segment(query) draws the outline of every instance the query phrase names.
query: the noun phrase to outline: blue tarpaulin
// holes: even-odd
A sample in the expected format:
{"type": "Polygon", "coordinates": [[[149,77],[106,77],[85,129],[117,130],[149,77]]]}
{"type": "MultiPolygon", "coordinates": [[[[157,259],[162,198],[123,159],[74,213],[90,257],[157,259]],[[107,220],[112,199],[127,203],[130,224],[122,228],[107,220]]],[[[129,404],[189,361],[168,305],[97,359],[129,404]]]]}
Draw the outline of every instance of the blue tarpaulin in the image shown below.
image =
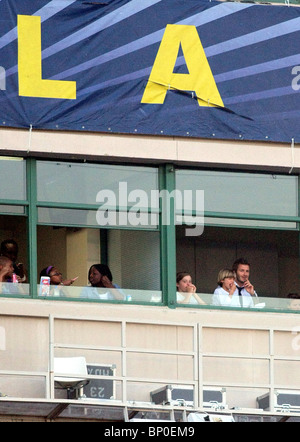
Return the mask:
{"type": "Polygon", "coordinates": [[[300,8],[295,7],[229,2],[212,2],[201,0],[105,0],[101,1],[59,0],[1,0],[0,6],[0,126],[54,130],[87,131],[113,133],[142,134],[207,138],[259,140],[281,142],[300,141],[300,8]]]}

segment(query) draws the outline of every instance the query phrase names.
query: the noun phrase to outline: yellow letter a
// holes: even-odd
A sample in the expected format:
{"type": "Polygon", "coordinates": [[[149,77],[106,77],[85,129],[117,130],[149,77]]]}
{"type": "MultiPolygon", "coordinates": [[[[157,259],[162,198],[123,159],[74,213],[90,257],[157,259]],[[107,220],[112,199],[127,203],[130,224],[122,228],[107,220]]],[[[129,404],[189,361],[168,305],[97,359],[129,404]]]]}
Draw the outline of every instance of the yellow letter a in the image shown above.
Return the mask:
{"type": "Polygon", "coordinates": [[[33,16],[18,15],[18,60],[19,82],[19,96],[47,98],[68,99],[76,99],[76,82],[70,81],[66,81],[46,80],[42,79],[41,30],[41,17],[33,16]]]}
{"type": "Polygon", "coordinates": [[[187,25],[167,25],[158,53],[141,102],[155,104],[163,104],[168,89],[174,89],[182,91],[195,91],[198,100],[199,106],[219,106],[224,107],[222,99],[220,95],[198,34],[196,27],[187,25]],[[182,48],[189,74],[179,74],[173,72],[178,55],[180,44],[182,48]]]}

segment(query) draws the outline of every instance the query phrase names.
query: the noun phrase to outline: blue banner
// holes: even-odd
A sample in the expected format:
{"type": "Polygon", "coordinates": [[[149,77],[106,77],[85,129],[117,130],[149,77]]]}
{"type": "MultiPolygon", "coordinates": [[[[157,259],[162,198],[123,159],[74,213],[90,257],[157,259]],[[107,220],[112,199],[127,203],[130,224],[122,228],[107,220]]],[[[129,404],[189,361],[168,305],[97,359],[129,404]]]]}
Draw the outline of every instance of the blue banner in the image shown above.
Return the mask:
{"type": "Polygon", "coordinates": [[[55,0],[1,0],[0,8],[0,126],[40,129],[159,135],[189,137],[287,142],[300,141],[300,55],[299,51],[300,33],[300,8],[294,7],[227,2],[212,2],[201,0],[107,0],[103,1],[55,0]]]}

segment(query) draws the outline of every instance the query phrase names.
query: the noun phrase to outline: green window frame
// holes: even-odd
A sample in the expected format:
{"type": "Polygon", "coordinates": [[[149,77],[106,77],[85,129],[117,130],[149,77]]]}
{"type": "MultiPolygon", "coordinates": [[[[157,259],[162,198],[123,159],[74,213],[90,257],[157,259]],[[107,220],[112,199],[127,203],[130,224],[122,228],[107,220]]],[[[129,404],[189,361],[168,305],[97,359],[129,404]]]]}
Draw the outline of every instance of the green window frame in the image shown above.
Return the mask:
{"type": "MultiPolygon", "coordinates": [[[[38,197],[39,192],[38,165],[43,165],[43,161],[35,160],[31,160],[32,194],[31,194],[33,203],[32,208],[32,216],[31,225],[36,232],[37,226],[42,225],[73,227],[79,227],[95,229],[101,229],[101,262],[107,263],[107,234],[104,233],[110,230],[134,230],[149,232],[157,232],[159,236],[160,246],[160,272],[161,290],[164,284],[163,279],[164,271],[162,270],[163,262],[161,250],[163,241],[161,238],[161,229],[159,221],[153,226],[140,226],[136,227],[128,226],[101,226],[97,224],[65,223],[50,223],[39,218],[39,211],[45,209],[56,210],[79,211],[96,213],[99,208],[99,203],[91,204],[91,200],[86,203],[72,201],[71,203],[64,201],[39,200],[38,197]]],[[[143,173],[152,170],[156,171],[157,179],[157,189],[159,192],[162,181],[161,177],[164,173],[162,167],[140,166],[111,166],[106,164],[92,163],[92,166],[100,168],[122,168],[127,174],[130,173],[130,169],[140,172],[141,178],[143,173]]],[[[148,216],[153,215],[160,218],[161,207],[139,207],[140,213],[148,216]]],[[[116,213],[122,212],[128,214],[132,208],[132,205],[125,206],[116,206],[116,213]]],[[[37,256],[37,247],[35,234],[33,231],[31,244],[33,256],[37,256]]],[[[32,272],[33,278],[37,278],[36,271],[37,262],[32,261],[33,265],[32,272]]],[[[97,300],[87,299],[80,299],[81,302],[107,302],[97,300]]],[[[58,162],[54,160],[49,163],[52,164],[58,163],[67,165],[71,162],[63,161],[58,162]]],[[[155,305],[164,305],[166,301],[162,289],[163,302],[155,302],[155,305]]],[[[153,305],[154,302],[146,302],[141,301],[136,303],[153,305]]],[[[38,292],[33,289],[33,297],[38,298],[38,292]]],[[[121,303],[126,301],[111,300],[110,303],[121,303]]],[[[79,301],[75,298],[66,298],[63,300],[71,300],[79,301]]],[[[83,168],[86,163],[82,164],[83,168]]]]}
{"type": "MultiPolygon", "coordinates": [[[[291,215],[284,215],[275,213],[266,215],[262,213],[240,213],[221,211],[204,210],[203,215],[206,227],[211,224],[215,227],[238,227],[250,229],[254,228],[264,230],[277,230],[298,232],[298,276],[300,273],[300,177],[297,175],[283,175],[282,173],[281,177],[294,180],[294,190],[293,194],[294,198],[294,213],[291,215]],[[245,223],[246,225],[240,226],[240,223],[245,223]]],[[[205,169],[178,168],[176,172],[183,173],[186,171],[197,173],[207,173],[207,170],[205,169]]],[[[268,309],[266,308],[262,310],[275,312],[277,308],[282,312],[291,313],[291,311],[279,306],[274,301],[274,307],[268,309]]],[[[224,310],[232,309],[232,307],[215,307],[211,304],[206,306],[193,305],[193,308],[204,308],[226,309],[224,310]]],[[[222,174],[231,174],[235,172],[228,172],[227,170],[211,171],[211,169],[208,173],[222,174]]],[[[250,174],[254,176],[255,174],[277,179],[275,175],[271,173],[258,174],[255,172],[250,174]]],[[[184,216],[184,211],[179,210],[175,211],[177,215],[184,216]]],[[[194,217],[199,216],[199,213],[194,210],[190,213],[194,217]]],[[[245,172],[236,172],[238,174],[249,175],[249,171],[245,172]]],[[[189,305],[180,304],[180,307],[189,308],[189,305]]],[[[180,191],[184,191],[184,187],[177,186],[180,191]]],[[[186,184],[186,179],[182,181],[186,184]]]]}
{"type": "MultiPolygon", "coordinates": [[[[22,215],[26,217],[27,222],[28,270],[30,281],[37,281],[37,226],[44,224],[39,222],[38,213],[40,208],[80,210],[98,210],[98,204],[81,204],[47,201],[38,201],[38,189],[37,166],[38,159],[32,158],[26,158],[26,198],[22,199],[10,199],[0,198],[0,210],[7,205],[13,207],[24,207],[24,213],[13,213],[14,216],[22,215]]],[[[160,242],[160,274],[162,297],[162,302],[153,305],[164,305],[173,309],[178,307],[176,300],[176,289],[174,281],[176,280],[176,223],[172,221],[168,224],[163,224],[163,213],[168,210],[170,220],[175,220],[175,215],[184,215],[184,211],[178,212],[174,198],[169,198],[167,207],[165,202],[161,197],[157,213],[159,220],[158,226],[152,229],[147,228],[143,230],[159,232],[160,242]]],[[[291,223],[295,224],[294,230],[299,233],[299,256],[300,254],[300,178],[296,176],[298,183],[298,214],[288,216],[272,214],[267,215],[254,213],[240,213],[204,211],[204,217],[213,220],[214,224],[222,227],[230,225],[235,226],[235,221],[250,221],[255,223],[264,222],[291,223]]],[[[157,166],[158,180],[158,191],[166,191],[169,195],[176,190],[176,173],[192,169],[180,168],[171,163],[157,166]]],[[[30,296],[34,299],[38,299],[38,294],[36,284],[30,284],[30,296]]],[[[101,250],[103,260],[107,259],[106,251],[104,246],[101,250]]],[[[193,306],[193,308],[212,308],[212,306],[193,306]]],[[[149,213],[150,208],[146,207],[141,209],[149,213]]],[[[191,216],[198,215],[196,211],[192,211],[191,216]]],[[[263,229],[268,228],[268,225],[259,227],[263,229]]],[[[298,265],[300,275],[300,258],[298,265]]],[[[119,207],[118,210],[124,210],[124,207],[119,207]]],[[[286,230],[284,223],[281,229],[286,230]]],[[[105,233],[101,241],[105,241],[105,233]]],[[[111,303],[124,301],[108,301],[111,303]]],[[[103,226],[103,231],[108,230],[103,226]]],[[[63,301],[69,301],[66,297],[63,301]]],[[[85,302],[81,298],[79,302],[85,302]]],[[[130,210],[130,206],[125,209],[130,210]]],[[[5,216],[5,211],[1,212],[5,216]]],[[[141,304],[150,304],[141,302],[141,304]]]]}

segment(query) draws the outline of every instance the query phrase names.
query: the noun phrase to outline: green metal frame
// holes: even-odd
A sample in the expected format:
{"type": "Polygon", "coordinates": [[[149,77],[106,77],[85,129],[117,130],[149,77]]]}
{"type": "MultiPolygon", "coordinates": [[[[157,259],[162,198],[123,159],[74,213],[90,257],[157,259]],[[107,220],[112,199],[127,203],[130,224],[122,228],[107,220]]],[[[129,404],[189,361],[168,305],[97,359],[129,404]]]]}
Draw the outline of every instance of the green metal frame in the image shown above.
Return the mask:
{"type": "MultiPolygon", "coordinates": [[[[170,220],[175,220],[175,202],[172,197],[170,200],[170,207],[162,207],[162,199],[160,199],[161,209],[160,223],[161,241],[161,272],[162,290],[164,297],[164,303],[168,305],[171,308],[175,308],[176,304],[176,290],[175,286],[176,276],[176,231],[175,222],[170,222],[170,225],[162,225],[162,215],[165,210],[169,210],[170,220]]],[[[170,193],[175,189],[175,169],[173,165],[167,164],[160,172],[160,191],[165,190],[170,193]]]]}
{"type": "MultiPolygon", "coordinates": [[[[52,203],[37,201],[37,161],[31,157],[26,160],[26,188],[27,192],[25,201],[8,200],[0,199],[0,205],[23,206],[25,209],[25,213],[27,225],[28,249],[28,262],[29,280],[32,282],[30,288],[30,294],[32,298],[38,299],[37,286],[33,281],[37,281],[37,226],[46,224],[38,222],[38,208],[42,207],[49,208],[83,210],[98,210],[98,205],[52,203]]],[[[176,308],[176,232],[175,217],[175,202],[173,198],[170,198],[168,207],[162,203],[164,199],[160,198],[159,218],[160,222],[158,228],[139,228],[139,230],[152,231],[158,231],[160,236],[161,289],[163,294],[163,302],[156,305],[166,305],[170,308],[176,308]],[[169,210],[169,219],[172,221],[167,225],[163,225],[162,220],[164,211],[169,210]]],[[[204,212],[205,217],[221,219],[264,221],[290,222],[295,223],[297,227],[294,230],[300,231],[300,178],[298,178],[298,216],[269,216],[253,214],[224,213],[216,212],[204,212]]],[[[167,164],[158,167],[159,189],[160,192],[164,190],[170,194],[176,189],[176,170],[174,164],[167,164]]],[[[102,262],[107,262],[108,258],[107,241],[107,227],[100,228],[95,226],[90,226],[92,228],[96,228],[100,229],[101,255],[102,262]]],[[[63,298],[63,300],[86,302],[83,299],[63,298]]],[[[154,305],[147,302],[136,302],[136,304],[145,305],[154,305]]],[[[124,301],[107,301],[110,303],[121,303],[124,301]]],[[[212,306],[199,306],[199,308],[212,308],[212,306]]],[[[116,228],[128,229],[133,230],[129,227],[116,227],[116,228]]],[[[145,207],[144,212],[149,212],[151,209],[145,207]]],[[[299,235],[299,257],[300,255],[300,233],[299,235]]],[[[129,208],[118,208],[117,210],[131,209],[129,208]]],[[[78,227],[89,227],[89,226],[83,226],[75,225],[78,227]]],[[[299,275],[300,273],[300,258],[299,260],[299,275]]],[[[195,211],[190,215],[195,216],[195,211]]],[[[224,226],[220,225],[220,227],[228,227],[228,225],[224,226]]],[[[266,227],[258,227],[262,230],[266,227]]],[[[90,303],[94,300],[86,300],[90,303]]],[[[179,307],[190,307],[181,305],[179,307]]],[[[24,297],[22,296],[12,296],[15,297],[24,297]]],[[[15,214],[21,216],[25,215],[15,214]]],[[[93,302],[100,302],[96,300],[93,302]]]]}
{"type": "Polygon", "coordinates": [[[37,198],[37,188],[36,165],[36,161],[33,159],[28,159],[26,162],[26,168],[27,198],[29,202],[28,208],[27,219],[28,243],[28,254],[29,272],[30,290],[32,298],[37,298],[37,290],[36,285],[33,281],[37,281],[37,223],[38,219],[37,198]]]}

